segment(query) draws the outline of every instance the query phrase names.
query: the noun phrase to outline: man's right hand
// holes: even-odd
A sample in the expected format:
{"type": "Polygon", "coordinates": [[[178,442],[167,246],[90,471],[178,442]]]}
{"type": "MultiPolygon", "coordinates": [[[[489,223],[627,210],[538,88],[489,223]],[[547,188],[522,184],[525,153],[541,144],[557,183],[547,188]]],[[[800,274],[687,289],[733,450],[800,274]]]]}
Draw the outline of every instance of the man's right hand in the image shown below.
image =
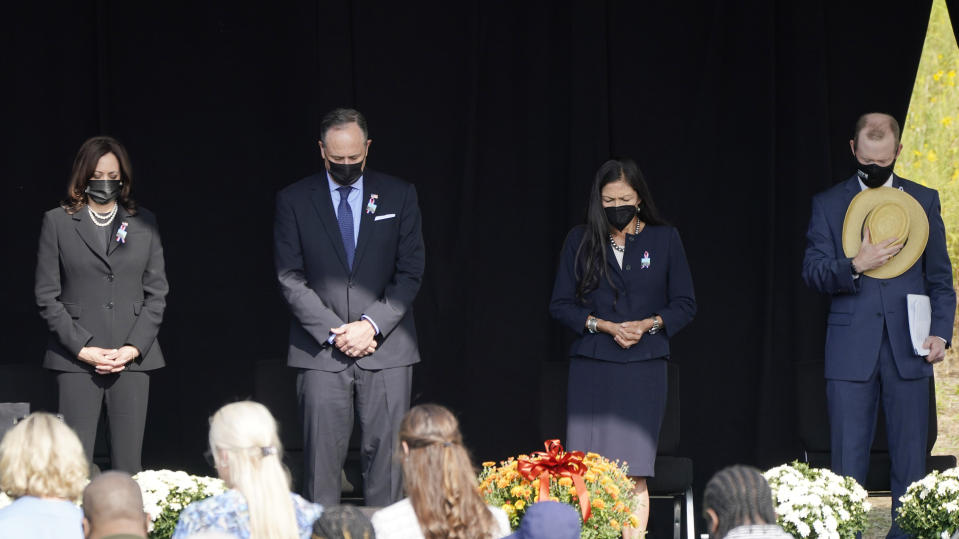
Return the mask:
{"type": "Polygon", "coordinates": [[[99,367],[98,372],[104,367],[109,367],[111,368],[115,366],[115,361],[119,354],[118,350],[110,350],[97,347],[83,347],[78,354],[78,359],[95,367],[99,367]]]}
{"type": "Polygon", "coordinates": [[[878,244],[873,244],[870,239],[868,226],[865,230],[865,235],[858,253],[853,260],[853,264],[857,272],[861,273],[881,267],[901,250],[902,245],[890,246],[897,239],[891,238],[886,240],[878,244]]]}

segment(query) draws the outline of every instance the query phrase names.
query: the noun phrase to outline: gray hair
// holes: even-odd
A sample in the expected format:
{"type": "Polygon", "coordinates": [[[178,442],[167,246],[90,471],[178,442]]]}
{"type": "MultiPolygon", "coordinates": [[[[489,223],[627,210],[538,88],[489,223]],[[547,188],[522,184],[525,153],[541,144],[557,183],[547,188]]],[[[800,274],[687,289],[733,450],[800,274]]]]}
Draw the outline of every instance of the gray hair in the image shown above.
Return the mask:
{"type": "Polygon", "coordinates": [[[354,109],[344,108],[336,108],[326,114],[321,121],[320,126],[320,140],[325,143],[325,136],[329,130],[342,127],[351,123],[356,123],[367,140],[369,137],[366,119],[360,112],[354,109]]]}

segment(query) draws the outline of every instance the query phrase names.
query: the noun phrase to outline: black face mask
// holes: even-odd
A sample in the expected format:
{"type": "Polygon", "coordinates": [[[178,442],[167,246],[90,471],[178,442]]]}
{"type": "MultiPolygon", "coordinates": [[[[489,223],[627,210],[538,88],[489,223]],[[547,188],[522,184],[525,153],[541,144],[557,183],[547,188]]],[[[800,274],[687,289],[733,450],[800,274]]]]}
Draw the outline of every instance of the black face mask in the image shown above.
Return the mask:
{"type": "Polygon", "coordinates": [[[363,162],[350,164],[333,163],[328,161],[329,173],[333,180],[341,186],[351,185],[359,179],[363,171],[363,162]]]}
{"type": "Polygon", "coordinates": [[[874,188],[882,186],[889,178],[893,171],[895,160],[890,165],[884,167],[874,163],[867,165],[858,162],[857,177],[869,188],[874,188]]]}
{"type": "Polygon", "coordinates": [[[637,207],[634,205],[623,205],[619,206],[604,207],[604,210],[608,223],[617,230],[622,231],[630,222],[637,213],[637,207]]]}
{"type": "Polygon", "coordinates": [[[120,194],[122,186],[122,181],[116,180],[88,180],[88,185],[85,192],[92,200],[99,204],[108,204],[117,198],[120,194]]]}

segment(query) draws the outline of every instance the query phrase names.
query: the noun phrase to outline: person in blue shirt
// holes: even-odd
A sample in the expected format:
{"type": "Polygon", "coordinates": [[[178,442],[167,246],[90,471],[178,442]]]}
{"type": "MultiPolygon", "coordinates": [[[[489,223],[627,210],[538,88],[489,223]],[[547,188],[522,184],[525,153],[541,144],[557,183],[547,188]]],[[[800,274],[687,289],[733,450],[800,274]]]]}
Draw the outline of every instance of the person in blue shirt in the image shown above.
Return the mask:
{"type": "Polygon", "coordinates": [[[222,494],[192,503],[181,512],[172,539],[184,539],[203,532],[221,532],[234,535],[239,539],[262,538],[310,538],[314,521],[322,514],[322,506],[307,501],[290,491],[289,474],[282,462],[282,447],[278,438],[276,421],[264,405],[250,401],[241,401],[224,406],[212,416],[209,438],[210,448],[218,474],[226,483],[228,490],[222,494]]]}
{"type": "Polygon", "coordinates": [[[612,159],[600,166],[591,189],[586,223],[572,229],[563,246],[550,305],[550,315],[580,335],[570,348],[567,446],[573,450],[591,451],[628,464],[640,502],[626,536],[643,536],[648,518],[648,495],[645,478],[653,476],[658,437],[666,403],[667,376],[666,363],[670,353],[669,340],[693,319],[696,309],[692,279],[678,231],[660,219],[647,184],[636,163],[629,159],[612,159]]]}
{"type": "Polygon", "coordinates": [[[74,431],[54,415],[38,412],[28,416],[7,432],[0,444],[0,489],[15,499],[13,503],[0,510],[0,537],[7,539],[82,539],[84,535],[82,525],[83,514],[74,501],[80,496],[88,477],[88,463],[81,443],[74,431]]]}

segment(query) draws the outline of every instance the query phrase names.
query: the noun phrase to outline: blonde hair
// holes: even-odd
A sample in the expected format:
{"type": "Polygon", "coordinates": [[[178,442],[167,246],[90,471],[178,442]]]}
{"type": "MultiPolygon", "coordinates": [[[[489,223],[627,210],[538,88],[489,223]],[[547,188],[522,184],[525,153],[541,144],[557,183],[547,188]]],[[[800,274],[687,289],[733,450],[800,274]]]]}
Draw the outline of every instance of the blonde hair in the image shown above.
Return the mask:
{"type": "Polygon", "coordinates": [[[52,414],[39,412],[29,415],[7,432],[0,443],[0,489],[13,498],[27,496],[60,498],[73,501],[79,498],[88,478],[89,466],[81,444],[73,430],[52,414]]]}
{"type": "Polygon", "coordinates": [[[406,415],[400,425],[399,438],[409,449],[403,460],[404,487],[416,514],[425,539],[488,538],[495,537],[496,521],[477,489],[476,474],[467,451],[464,447],[457,420],[449,410],[435,403],[414,406],[406,415]]]}
{"type": "Polygon", "coordinates": [[[209,437],[210,446],[218,467],[228,486],[237,490],[245,497],[249,510],[251,539],[291,539],[300,537],[294,508],[290,492],[290,476],[282,461],[282,447],[278,437],[275,419],[266,407],[253,401],[242,401],[223,406],[212,416],[209,437]]]}

